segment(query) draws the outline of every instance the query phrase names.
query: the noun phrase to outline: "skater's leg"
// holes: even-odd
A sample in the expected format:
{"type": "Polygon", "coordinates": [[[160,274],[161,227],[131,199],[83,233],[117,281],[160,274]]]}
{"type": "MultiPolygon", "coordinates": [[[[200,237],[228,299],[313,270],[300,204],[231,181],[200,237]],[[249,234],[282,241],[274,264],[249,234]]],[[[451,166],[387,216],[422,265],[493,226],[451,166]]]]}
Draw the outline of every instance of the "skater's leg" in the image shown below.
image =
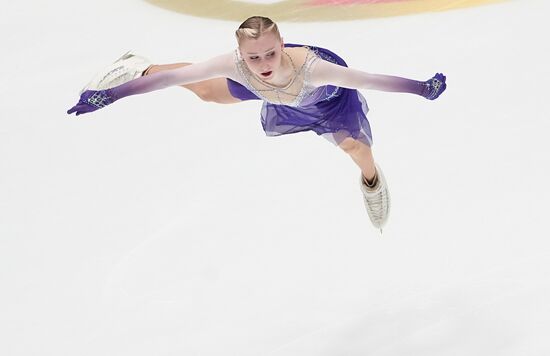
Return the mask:
{"type": "MultiPolygon", "coordinates": [[[[232,96],[228,88],[226,78],[216,78],[184,85],[181,86],[190,90],[202,99],[203,101],[214,102],[222,104],[228,104],[241,102],[241,100],[232,96]]],[[[144,75],[146,75],[165,70],[174,69],[192,64],[190,63],[174,63],[176,64],[152,65],[144,71],[144,75]]]]}
{"type": "Polygon", "coordinates": [[[367,145],[360,141],[348,137],[342,141],[339,145],[340,148],[350,155],[353,161],[358,165],[361,170],[363,177],[367,179],[369,183],[374,183],[373,181],[375,177],[376,170],[373,156],[371,148],[367,145]]]}
{"type": "Polygon", "coordinates": [[[375,165],[371,149],[368,145],[348,137],[339,145],[345,152],[349,154],[355,163],[360,167],[362,174],[360,186],[363,194],[364,203],[370,219],[373,225],[381,231],[387,220],[389,215],[391,202],[389,193],[384,175],[379,165],[375,165]]]}

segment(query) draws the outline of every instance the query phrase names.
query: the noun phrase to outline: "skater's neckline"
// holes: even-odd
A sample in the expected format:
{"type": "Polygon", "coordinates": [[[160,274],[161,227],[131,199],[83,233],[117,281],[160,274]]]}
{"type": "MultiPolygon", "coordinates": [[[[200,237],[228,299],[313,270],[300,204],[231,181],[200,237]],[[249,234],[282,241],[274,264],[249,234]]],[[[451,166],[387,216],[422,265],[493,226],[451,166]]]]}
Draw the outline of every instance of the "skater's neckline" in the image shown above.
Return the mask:
{"type": "Polygon", "coordinates": [[[294,76],[284,88],[265,84],[252,73],[241,56],[239,50],[235,50],[235,62],[237,70],[241,77],[245,86],[258,97],[267,102],[278,105],[299,106],[302,101],[311,89],[310,78],[311,66],[319,57],[309,46],[301,46],[300,48],[306,48],[305,58],[299,69],[296,70],[294,76]]]}

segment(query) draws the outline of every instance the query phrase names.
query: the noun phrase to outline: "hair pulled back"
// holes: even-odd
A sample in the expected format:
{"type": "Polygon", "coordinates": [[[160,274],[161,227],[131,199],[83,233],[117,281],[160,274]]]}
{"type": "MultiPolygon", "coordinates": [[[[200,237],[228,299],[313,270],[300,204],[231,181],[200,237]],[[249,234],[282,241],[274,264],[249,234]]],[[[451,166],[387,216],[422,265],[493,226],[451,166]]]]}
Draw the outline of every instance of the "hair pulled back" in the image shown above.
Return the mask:
{"type": "Polygon", "coordinates": [[[269,32],[273,33],[280,38],[280,34],[277,25],[270,19],[266,17],[258,16],[252,16],[243,22],[235,32],[236,37],[239,44],[239,46],[244,39],[255,39],[259,38],[263,34],[269,32]]]}

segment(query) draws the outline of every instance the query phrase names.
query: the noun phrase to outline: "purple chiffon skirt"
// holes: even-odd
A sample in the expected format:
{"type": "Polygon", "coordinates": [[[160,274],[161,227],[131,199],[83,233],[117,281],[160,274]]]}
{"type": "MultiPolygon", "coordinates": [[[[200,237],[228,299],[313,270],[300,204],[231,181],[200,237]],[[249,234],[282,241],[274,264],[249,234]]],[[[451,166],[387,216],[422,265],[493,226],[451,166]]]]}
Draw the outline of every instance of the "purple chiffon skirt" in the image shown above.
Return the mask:
{"type": "MultiPolygon", "coordinates": [[[[371,146],[373,141],[370,126],[366,115],[369,110],[365,99],[357,90],[327,85],[317,88],[302,100],[300,104],[296,107],[271,103],[264,101],[261,114],[261,120],[262,126],[267,136],[276,136],[306,131],[312,131],[326,138],[337,146],[348,136],[371,146]]],[[[239,83],[227,78],[229,91],[236,98],[243,100],[261,100],[258,96],[239,83]]],[[[347,66],[344,60],[329,50],[320,47],[308,46],[322,59],[343,66],[347,66]]],[[[295,47],[304,45],[292,44],[285,44],[285,47],[295,47]]]]}

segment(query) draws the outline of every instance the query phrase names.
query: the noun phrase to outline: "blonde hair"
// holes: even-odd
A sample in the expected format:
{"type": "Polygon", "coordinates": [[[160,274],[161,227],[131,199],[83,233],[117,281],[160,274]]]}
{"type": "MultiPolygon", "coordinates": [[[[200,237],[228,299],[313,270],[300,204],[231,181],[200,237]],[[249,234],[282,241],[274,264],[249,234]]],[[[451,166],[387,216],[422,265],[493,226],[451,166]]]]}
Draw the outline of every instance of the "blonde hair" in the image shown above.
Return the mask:
{"type": "Polygon", "coordinates": [[[244,21],[235,32],[236,37],[239,44],[239,46],[244,39],[256,39],[266,32],[270,32],[274,33],[277,37],[281,37],[277,26],[272,20],[266,17],[258,16],[253,16],[244,21]]]}

